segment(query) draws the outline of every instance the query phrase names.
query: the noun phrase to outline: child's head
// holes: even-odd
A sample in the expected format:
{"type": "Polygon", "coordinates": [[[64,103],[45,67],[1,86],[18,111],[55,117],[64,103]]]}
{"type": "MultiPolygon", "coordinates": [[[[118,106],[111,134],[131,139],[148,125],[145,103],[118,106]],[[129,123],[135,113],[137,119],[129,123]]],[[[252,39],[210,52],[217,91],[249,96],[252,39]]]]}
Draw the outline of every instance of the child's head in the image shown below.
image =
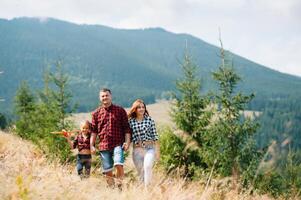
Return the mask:
{"type": "Polygon", "coordinates": [[[84,122],[81,124],[81,132],[85,134],[90,134],[91,126],[90,122],[88,120],[84,122]]]}

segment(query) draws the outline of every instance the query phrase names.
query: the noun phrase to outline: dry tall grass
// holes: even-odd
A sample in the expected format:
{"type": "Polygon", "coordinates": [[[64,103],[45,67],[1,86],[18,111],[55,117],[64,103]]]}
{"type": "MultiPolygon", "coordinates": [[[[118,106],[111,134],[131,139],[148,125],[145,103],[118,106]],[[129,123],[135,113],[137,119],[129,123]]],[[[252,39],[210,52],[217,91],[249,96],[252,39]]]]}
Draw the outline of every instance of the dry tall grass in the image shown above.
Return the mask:
{"type": "MultiPolygon", "coordinates": [[[[162,179],[159,175],[155,175],[154,180],[155,183],[150,188],[146,189],[140,184],[133,180],[133,176],[128,176],[124,181],[124,187],[122,192],[116,189],[107,188],[105,181],[98,170],[88,179],[82,180],[76,175],[75,164],[71,165],[61,165],[56,162],[49,163],[44,155],[31,143],[11,134],[1,132],[0,137],[0,156],[1,160],[0,165],[1,172],[0,179],[0,196],[5,199],[146,199],[193,199],[197,198],[197,189],[191,189],[194,187],[187,187],[184,180],[178,180],[162,179]]],[[[126,168],[133,167],[127,164],[126,168]]]]}
{"type": "Polygon", "coordinates": [[[99,170],[95,170],[89,179],[82,180],[76,175],[75,164],[62,165],[55,162],[49,162],[41,152],[31,143],[23,140],[11,133],[0,132],[0,198],[3,199],[94,199],[138,199],[142,200],[159,199],[181,200],[204,199],[270,199],[265,196],[246,196],[237,194],[237,192],[228,188],[218,189],[214,184],[204,191],[204,185],[197,182],[190,182],[180,178],[172,177],[168,177],[163,173],[156,170],[154,175],[153,184],[147,189],[135,180],[136,175],[134,172],[132,161],[128,158],[125,166],[126,172],[126,176],[124,183],[123,191],[121,192],[117,189],[106,188],[105,178],[101,176],[99,170]]]}
{"type": "MultiPolygon", "coordinates": [[[[223,181],[213,180],[211,186],[205,190],[204,182],[190,182],[178,177],[168,177],[165,173],[158,170],[155,171],[152,185],[147,189],[136,180],[137,176],[130,155],[125,164],[126,178],[125,176],[123,191],[121,192],[117,189],[107,188],[105,180],[98,168],[92,168],[93,173],[89,179],[82,180],[76,175],[75,163],[62,165],[57,162],[50,162],[35,145],[16,136],[12,133],[8,133],[0,132],[0,199],[100,199],[137,199],[142,200],[159,199],[181,200],[206,199],[229,199],[233,200],[237,199],[261,199],[266,200],[271,199],[266,196],[252,196],[240,194],[226,186],[222,187],[218,187],[223,181]]],[[[165,125],[174,126],[169,115],[170,107],[170,103],[166,101],[161,101],[157,103],[146,106],[158,125],[165,125]]],[[[80,121],[91,120],[91,113],[80,113],[70,117],[79,127],[80,121]]],[[[92,158],[98,160],[97,155],[92,158]]]]}

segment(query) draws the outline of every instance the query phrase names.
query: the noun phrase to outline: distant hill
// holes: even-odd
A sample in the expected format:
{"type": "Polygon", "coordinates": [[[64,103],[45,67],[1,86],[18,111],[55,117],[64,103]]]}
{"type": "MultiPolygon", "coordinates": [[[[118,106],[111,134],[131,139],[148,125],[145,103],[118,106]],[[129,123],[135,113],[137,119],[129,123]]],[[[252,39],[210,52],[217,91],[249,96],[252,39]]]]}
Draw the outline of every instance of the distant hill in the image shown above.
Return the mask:
{"type": "MultiPolygon", "coordinates": [[[[80,25],[50,18],[44,22],[36,18],[18,18],[11,20],[0,19],[0,71],[5,71],[0,76],[0,97],[5,98],[6,102],[0,102],[0,111],[7,112],[11,110],[12,101],[18,86],[22,80],[26,80],[35,88],[42,88],[43,74],[48,65],[59,59],[63,59],[65,72],[69,73],[72,93],[76,102],[80,105],[79,111],[89,111],[98,104],[98,92],[100,87],[108,87],[112,89],[116,103],[127,106],[136,98],[144,98],[148,104],[154,102],[156,98],[160,98],[167,91],[174,90],[175,80],[182,74],[178,61],[182,59],[186,41],[195,62],[199,67],[199,72],[203,82],[203,90],[208,91],[216,87],[212,80],[210,73],[216,69],[220,62],[219,55],[219,48],[188,34],[177,34],[169,32],[161,28],[155,28],[131,30],[116,29],[98,25],[80,25]]],[[[271,98],[297,95],[301,87],[301,78],[281,73],[258,64],[232,53],[234,65],[238,72],[243,77],[243,82],[239,85],[240,89],[246,92],[254,92],[260,97],[271,98]]],[[[257,48],[255,44],[249,48],[257,48]]]]}

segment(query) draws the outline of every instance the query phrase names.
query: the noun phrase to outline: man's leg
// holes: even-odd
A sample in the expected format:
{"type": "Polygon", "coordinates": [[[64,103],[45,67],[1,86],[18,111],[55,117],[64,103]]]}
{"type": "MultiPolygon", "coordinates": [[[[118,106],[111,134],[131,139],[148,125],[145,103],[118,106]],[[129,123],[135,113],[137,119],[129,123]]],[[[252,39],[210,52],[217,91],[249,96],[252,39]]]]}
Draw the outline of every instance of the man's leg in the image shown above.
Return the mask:
{"type": "Polygon", "coordinates": [[[114,186],[114,181],[113,174],[112,169],[113,171],[113,152],[111,151],[100,151],[100,155],[102,162],[103,173],[106,177],[106,179],[108,186],[114,186]]]}
{"type": "Polygon", "coordinates": [[[124,176],[124,172],[123,165],[115,165],[117,171],[116,175],[116,179],[117,178],[121,180],[122,180],[124,176]]]}
{"type": "Polygon", "coordinates": [[[116,174],[117,182],[117,186],[118,186],[120,190],[122,186],[122,182],[124,175],[124,171],[123,167],[124,161],[124,154],[123,150],[121,146],[118,146],[114,148],[114,155],[113,157],[114,161],[114,165],[116,168],[117,173],[116,174]]]}
{"type": "Polygon", "coordinates": [[[104,172],[106,179],[106,183],[107,181],[108,186],[113,187],[114,187],[115,182],[114,181],[113,172],[111,171],[107,171],[109,172],[104,172]]]}
{"type": "Polygon", "coordinates": [[[124,172],[123,165],[115,165],[117,171],[116,176],[116,184],[119,190],[122,191],[122,183],[124,175],[124,172]]]}

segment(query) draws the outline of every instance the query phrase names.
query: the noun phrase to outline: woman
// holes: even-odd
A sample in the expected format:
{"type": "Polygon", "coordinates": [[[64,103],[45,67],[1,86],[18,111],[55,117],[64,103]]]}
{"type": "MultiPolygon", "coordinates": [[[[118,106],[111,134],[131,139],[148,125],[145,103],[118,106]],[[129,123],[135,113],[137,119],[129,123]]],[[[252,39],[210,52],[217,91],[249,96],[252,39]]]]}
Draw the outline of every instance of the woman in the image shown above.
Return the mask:
{"type": "Polygon", "coordinates": [[[145,186],[149,185],[151,180],[152,174],[152,168],[154,164],[155,159],[159,159],[159,148],[158,135],[156,131],[154,120],[149,116],[148,112],[144,103],[141,99],[137,99],[133,104],[128,114],[130,127],[132,131],[133,151],[133,161],[138,172],[140,179],[144,184],[145,186]]]}

